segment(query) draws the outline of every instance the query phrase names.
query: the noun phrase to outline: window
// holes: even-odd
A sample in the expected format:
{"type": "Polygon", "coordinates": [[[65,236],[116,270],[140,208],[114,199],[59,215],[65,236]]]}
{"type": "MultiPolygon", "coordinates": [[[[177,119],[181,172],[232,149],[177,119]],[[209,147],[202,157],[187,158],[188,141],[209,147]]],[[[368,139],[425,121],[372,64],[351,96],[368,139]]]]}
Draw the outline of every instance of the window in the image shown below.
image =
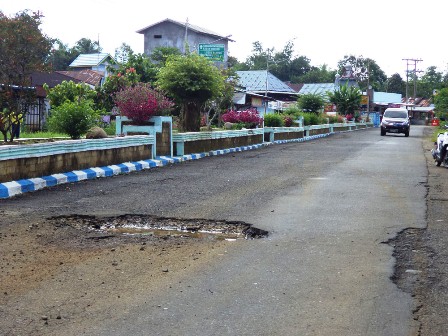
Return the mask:
{"type": "Polygon", "coordinates": [[[162,35],[154,35],[154,38],[158,39],[162,38],[162,35]]]}

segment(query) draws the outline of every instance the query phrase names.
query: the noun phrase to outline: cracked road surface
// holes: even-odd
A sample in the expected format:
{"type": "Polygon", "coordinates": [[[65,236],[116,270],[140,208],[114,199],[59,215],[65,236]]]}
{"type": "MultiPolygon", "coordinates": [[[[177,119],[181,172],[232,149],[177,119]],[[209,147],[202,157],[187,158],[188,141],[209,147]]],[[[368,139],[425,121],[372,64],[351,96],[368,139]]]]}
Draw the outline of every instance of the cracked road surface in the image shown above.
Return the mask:
{"type": "Polygon", "coordinates": [[[381,137],[378,128],[339,134],[305,143],[274,145],[262,149],[210,158],[115,177],[64,185],[0,201],[0,242],[1,246],[0,279],[2,294],[0,301],[1,334],[10,335],[377,335],[413,335],[422,332],[423,318],[416,318],[416,312],[422,312],[425,304],[415,298],[413,293],[397,286],[393,240],[406,230],[422,230],[426,228],[426,199],[428,192],[427,154],[423,146],[425,127],[414,127],[409,138],[400,135],[381,137]],[[80,230],[73,226],[57,225],[49,219],[58,216],[120,216],[134,214],[176,218],[243,222],[270,233],[265,238],[224,240],[176,235],[108,235],[104,238],[95,237],[96,232],[80,230]]]}

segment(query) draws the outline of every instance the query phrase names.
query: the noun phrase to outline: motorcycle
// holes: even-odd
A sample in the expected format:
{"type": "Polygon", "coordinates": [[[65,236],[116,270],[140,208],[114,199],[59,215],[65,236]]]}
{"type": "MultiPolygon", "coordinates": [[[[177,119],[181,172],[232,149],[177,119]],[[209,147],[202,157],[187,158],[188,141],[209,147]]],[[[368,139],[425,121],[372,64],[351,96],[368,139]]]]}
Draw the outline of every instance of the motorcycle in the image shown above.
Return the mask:
{"type": "Polygon", "coordinates": [[[431,150],[432,155],[435,161],[437,166],[439,166],[443,163],[445,167],[447,167],[448,169],[448,158],[447,151],[448,147],[448,125],[445,125],[445,129],[447,129],[444,133],[439,133],[436,141],[434,144],[434,149],[431,150]]]}

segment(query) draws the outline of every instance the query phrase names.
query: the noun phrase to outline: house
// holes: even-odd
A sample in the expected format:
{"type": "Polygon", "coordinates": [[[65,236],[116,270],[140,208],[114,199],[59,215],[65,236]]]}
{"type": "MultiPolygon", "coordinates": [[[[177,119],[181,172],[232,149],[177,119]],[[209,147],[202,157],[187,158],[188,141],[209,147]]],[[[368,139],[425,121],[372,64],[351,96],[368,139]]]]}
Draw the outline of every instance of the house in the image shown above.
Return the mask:
{"type": "Polygon", "coordinates": [[[241,89],[241,91],[234,94],[239,98],[240,103],[244,102],[246,106],[255,107],[261,113],[268,113],[281,108],[289,102],[295,102],[297,99],[297,92],[272,74],[266,70],[253,70],[251,71],[237,71],[238,79],[238,85],[241,89]],[[267,104],[270,100],[272,103],[267,104]]]}
{"type": "Polygon", "coordinates": [[[173,47],[178,49],[183,53],[195,51],[199,52],[199,44],[218,44],[223,45],[224,49],[223,61],[219,63],[227,64],[228,56],[228,42],[234,42],[229,37],[232,35],[224,36],[211,31],[189,23],[183,23],[168,18],[164,20],[153,24],[139,30],[136,32],[144,35],[144,53],[149,56],[151,55],[154,50],[159,47],[173,47]]]}
{"type": "Polygon", "coordinates": [[[435,107],[431,100],[418,97],[414,98],[409,98],[409,103],[405,105],[406,99],[405,97],[401,99],[402,104],[407,106],[411,118],[412,124],[421,124],[419,125],[428,124],[434,117],[434,111],[435,107]]]}
{"type": "Polygon", "coordinates": [[[95,53],[91,54],[81,54],[68,66],[71,68],[78,70],[78,71],[83,70],[93,70],[101,73],[104,77],[108,77],[107,67],[116,64],[116,62],[110,54],[106,53],[95,53]]]}
{"type": "Polygon", "coordinates": [[[23,107],[27,112],[25,118],[24,125],[29,129],[33,131],[42,130],[46,120],[50,106],[48,100],[46,99],[47,93],[44,88],[44,84],[47,84],[49,88],[53,88],[65,81],[72,81],[76,83],[84,83],[93,88],[102,84],[104,80],[104,75],[98,71],[82,68],[77,71],[55,71],[50,73],[42,72],[35,72],[30,75],[30,85],[29,89],[35,90],[36,98],[34,102],[26,104],[28,105],[23,107]]]}

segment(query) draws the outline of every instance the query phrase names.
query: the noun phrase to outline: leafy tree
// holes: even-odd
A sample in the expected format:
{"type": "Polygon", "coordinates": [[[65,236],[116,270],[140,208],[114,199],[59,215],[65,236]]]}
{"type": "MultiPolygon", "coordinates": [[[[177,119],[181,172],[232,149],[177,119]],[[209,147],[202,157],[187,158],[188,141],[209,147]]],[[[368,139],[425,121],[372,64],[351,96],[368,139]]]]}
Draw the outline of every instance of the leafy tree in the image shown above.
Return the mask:
{"type": "Polygon", "coordinates": [[[434,90],[438,90],[441,88],[443,76],[443,73],[438,71],[436,66],[431,66],[427,68],[427,69],[424,75],[419,79],[417,89],[417,96],[422,97],[428,98],[432,96],[434,90]]]}
{"type": "Polygon", "coordinates": [[[89,100],[72,101],[66,100],[65,102],[51,110],[51,114],[48,119],[48,126],[50,131],[55,132],[60,132],[68,134],[73,139],[78,139],[92,127],[97,124],[100,115],[99,111],[93,109],[93,101],[89,100]]]}
{"type": "Polygon", "coordinates": [[[325,63],[323,66],[317,67],[312,66],[309,71],[304,70],[302,75],[292,76],[291,81],[295,83],[333,83],[335,80],[336,70],[329,70],[325,63]]]}
{"type": "Polygon", "coordinates": [[[50,56],[47,61],[50,68],[55,71],[60,70],[68,70],[69,66],[78,55],[72,48],[69,48],[67,44],[64,44],[60,39],[54,39],[53,42],[53,48],[50,56]]]}
{"type": "Polygon", "coordinates": [[[96,96],[95,90],[91,89],[87,84],[81,83],[78,84],[72,81],[63,81],[62,83],[55,86],[54,88],[50,89],[48,85],[44,83],[44,88],[47,93],[47,97],[49,100],[52,108],[58,107],[67,101],[72,102],[78,102],[84,100],[94,100],[96,96]]]}
{"type": "Polygon", "coordinates": [[[386,83],[386,90],[387,92],[400,94],[403,96],[407,95],[406,94],[406,84],[399,74],[395,73],[389,78],[388,79],[386,83]]]}
{"type": "Polygon", "coordinates": [[[209,100],[215,99],[222,92],[225,81],[225,77],[221,73],[218,68],[205,58],[193,53],[192,54],[173,56],[169,57],[165,67],[161,68],[158,74],[156,83],[159,88],[170,96],[181,106],[180,124],[182,131],[200,131],[200,112],[201,106],[209,100]]]}
{"type": "Polygon", "coordinates": [[[247,68],[247,70],[266,70],[271,52],[275,49],[273,48],[264,50],[262,44],[258,41],[254,42],[253,41],[252,55],[248,56],[245,62],[245,64],[247,68]]]}
{"type": "Polygon", "coordinates": [[[47,36],[42,33],[40,29],[42,15],[35,13],[29,14],[29,11],[18,12],[14,17],[9,18],[0,11],[0,29],[1,33],[0,38],[0,82],[3,84],[13,84],[23,86],[29,83],[29,77],[32,72],[42,70],[51,48],[51,41],[47,36]]]}
{"type": "Polygon", "coordinates": [[[130,55],[133,54],[133,51],[131,47],[127,44],[123,42],[121,46],[120,47],[115,49],[115,55],[114,59],[119,63],[117,64],[124,64],[128,62],[129,58],[130,55]]]}
{"type": "Polygon", "coordinates": [[[80,54],[86,54],[99,53],[103,50],[102,49],[97,41],[92,41],[91,39],[85,38],[80,38],[82,39],[78,40],[73,48],[73,51],[78,54],[76,56],[80,54]]]}
{"type": "Polygon", "coordinates": [[[448,116],[448,88],[443,88],[438,91],[438,92],[434,97],[434,101],[435,109],[437,116],[446,120],[448,116]]]}
{"type": "Polygon", "coordinates": [[[305,94],[300,96],[298,100],[299,107],[304,111],[306,112],[310,112],[319,113],[319,112],[324,106],[324,100],[322,96],[318,94],[315,94],[311,93],[309,94],[305,94]]]}
{"type": "Polygon", "coordinates": [[[220,115],[225,111],[231,106],[232,106],[235,87],[237,84],[237,76],[235,72],[232,68],[226,70],[222,70],[222,75],[228,79],[224,82],[224,86],[223,88],[218,95],[218,96],[213,99],[207,101],[204,105],[204,112],[206,115],[205,120],[205,125],[209,129],[211,129],[211,125],[216,121],[219,125],[221,121],[220,115]]]}
{"type": "Polygon", "coordinates": [[[337,90],[333,92],[327,92],[330,102],[336,105],[339,112],[345,115],[349,114],[354,115],[359,109],[361,101],[362,93],[357,87],[353,86],[344,85],[337,90]]]}
{"type": "Polygon", "coordinates": [[[377,91],[382,91],[384,87],[387,80],[387,77],[383,70],[378,66],[374,60],[367,58],[365,58],[361,55],[357,57],[353,55],[345,55],[343,60],[339,61],[338,66],[339,72],[342,76],[345,65],[351,65],[355,77],[360,87],[367,90],[367,83],[373,87],[377,91]]]}
{"type": "Polygon", "coordinates": [[[50,51],[51,45],[51,40],[41,32],[40,28],[42,15],[25,11],[20,12],[9,18],[0,11],[0,120],[0,131],[3,135],[5,141],[14,139],[26,112],[23,103],[31,101],[35,98],[35,92],[25,88],[30,85],[30,77],[33,72],[45,69],[45,62],[50,51]]]}
{"type": "Polygon", "coordinates": [[[270,48],[264,49],[262,45],[259,41],[253,42],[253,54],[247,58],[244,64],[237,64],[235,67],[236,70],[264,70],[268,68],[271,73],[282,81],[289,81],[294,82],[299,78],[311,70],[310,60],[304,56],[293,57],[293,53],[294,45],[293,41],[288,41],[281,52],[275,52],[275,48],[270,48]]]}
{"type": "Polygon", "coordinates": [[[150,59],[160,67],[161,67],[165,66],[167,59],[171,56],[176,55],[180,55],[182,54],[180,50],[178,48],[174,47],[156,47],[151,54],[150,59]]]}

